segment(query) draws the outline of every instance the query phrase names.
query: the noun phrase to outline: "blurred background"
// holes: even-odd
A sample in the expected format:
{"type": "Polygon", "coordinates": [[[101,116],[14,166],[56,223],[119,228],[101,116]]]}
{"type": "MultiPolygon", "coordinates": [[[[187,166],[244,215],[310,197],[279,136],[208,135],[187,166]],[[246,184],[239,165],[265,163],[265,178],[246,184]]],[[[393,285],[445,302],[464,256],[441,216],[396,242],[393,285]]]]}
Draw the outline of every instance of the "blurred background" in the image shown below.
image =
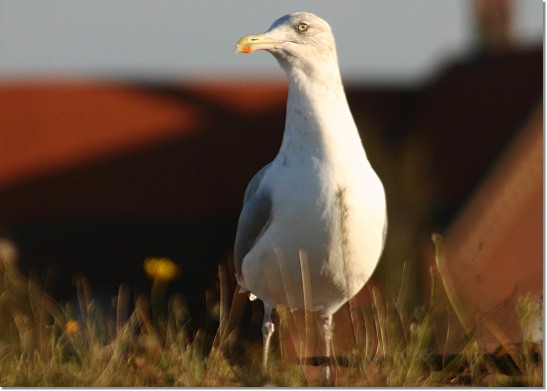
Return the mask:
{"type": "MultiPolygon", "coordinates": [[[[169,288],[185,295],[192,313],[205,317],[206,297],[218,296],[217,264],[226,265],[232,278],[232,247],[244,189],[253,174],[276,155],[282,137],[287,89],[283,73],[269,53],[235,55],[235,44],[241,36],[265,31],[277,17],[300,9],[314,12],[329,22],[335,35],[348,98],[370,159],[385,184],[390,224],[385,252],[372,281],[387,298],[402,294],[409,305],[419,305],[428,291],[429,269],[433,262],[432,231],[445,236],[447,262],[463,301],[479,326],[483,316],[505,325],[506,335],[515,336],[514,299],[525,292],[543,292],[543,70],[544,4],[538,0],[415,0],[411,2],[389,0],[345,1],[343,7],[333,1],[243,1],[104,0],[91,2],[70,0],[0,1],[0,6],[0,236],[16,244],[22,270],[38,275],[57,299],[70,299],[74,294],[73,276],[83,275],[90,279],[96,295],[107,300],[127,281],[135,295],[151,288],[142,266],[146,257],[166,257],[180,264],[183,273],[169,288]]],[[[483,339],[493,342],[487,329],[483,339]]]]}

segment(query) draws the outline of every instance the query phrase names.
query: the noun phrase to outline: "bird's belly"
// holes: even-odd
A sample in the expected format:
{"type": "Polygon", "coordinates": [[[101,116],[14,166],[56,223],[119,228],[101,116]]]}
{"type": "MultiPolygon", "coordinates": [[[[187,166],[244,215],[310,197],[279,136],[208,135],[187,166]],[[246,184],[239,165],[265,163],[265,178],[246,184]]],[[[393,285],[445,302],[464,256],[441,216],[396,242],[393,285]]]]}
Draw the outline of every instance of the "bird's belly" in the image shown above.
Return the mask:
{"type": "Polygon", "coordinates": [[[308,175],[306,181],[298,181],[298,175],[297,179],[284,185],[280,184],[274,193],[274,205],[284,205],[283,209],[274,210],[274,218],[268,229],[245,258],[242,270],[248,289],[259,298],[273,305],[283,304],[293,308],[305,308],[331,314],[359,291],[373,272],[382,249],[382,234],[385,211],[378,213],[376,201],[371,202],[370,194],[361,194],[361,186],[337,186],[336,181],[319,178],[313,182],[308,175]],[[347,202],[360,198],[362,202],[347,202]],[[330,188],[325,183],[333,184],[330,188]]]}

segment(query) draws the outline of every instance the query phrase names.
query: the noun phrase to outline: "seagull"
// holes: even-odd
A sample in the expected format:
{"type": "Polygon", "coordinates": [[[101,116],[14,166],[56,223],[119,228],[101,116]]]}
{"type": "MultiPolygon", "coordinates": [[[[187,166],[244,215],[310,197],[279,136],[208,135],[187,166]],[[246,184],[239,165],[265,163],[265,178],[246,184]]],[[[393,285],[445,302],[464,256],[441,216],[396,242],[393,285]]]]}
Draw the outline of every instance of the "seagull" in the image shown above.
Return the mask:
{"type": "Polygon", "coordinates": [[[263,336],[263,366],[267,367],[271,337],[275,330],[272,315],[277,305],[287,306],[290,310],[301,309],[319,313],[321,335],[325,341],[321,351],[330,361],[333,330],[333,314],[361,290],[374,271],[384,247],[387,224],[385,193],[381,182],[368,160],[346,98],[340,74],[334,38],[329,25],[313,13],[297,12],[280,17],[265,33],[245,36],[237,43],[236,52],[249,54],[259,50],[269,51],[287,75],[289,85],[284,133],[278,155],[252,178],[245,191],[242,210],[239,218],[234,248],[236,278],[242,292],[248,292],[251,299],[258,298],[264,303],[263,336]]]}

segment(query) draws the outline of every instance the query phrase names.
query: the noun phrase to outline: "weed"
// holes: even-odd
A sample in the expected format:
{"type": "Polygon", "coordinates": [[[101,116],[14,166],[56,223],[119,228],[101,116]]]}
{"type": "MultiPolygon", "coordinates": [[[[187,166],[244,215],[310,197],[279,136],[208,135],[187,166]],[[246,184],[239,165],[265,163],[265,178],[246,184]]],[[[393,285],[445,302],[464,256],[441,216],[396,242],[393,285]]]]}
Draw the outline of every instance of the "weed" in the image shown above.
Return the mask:
{"type": "MultiPolygon", "coordinates": [[[[261,367],[261,348],[249,343],[244,346],[245,361],[236,361],[227,353],[237,339],[237,318],[243,305],[238,294],[230,295],[226,270],[219,266],[220,299],[218,303],[208,296],[208,310],[216,313],[221,324],[212,338],[203,329],[191,333],[192,318],[181,296],[165,297],[165,285],[175,272],[155,277],[155,287],[150,296],[141,295],[132,300],[128,287],[122,284],[110,308],[102,308],[94,298],[90,283],[83,277],[75,278],[77,306],[57,303],[45,293],[36,280],[21,274],[12,258],[0,250],[0,386],[213,386],[321,386],[320,373],[312,367],[322,363],[322,357],[308,357],[312,316],[305,316],[303,321],[284,308],[278,310],[279,349],[265,372],[261,367]],[[298,359],[294,360],[288,347],[292,341],[298,359]]],[[[368,288],[373,305],[365,309],[350,305],[353,344],[345,356],[336,356],[334,367],[336,386],[376,386],[509,385],[542,386],[542,345],[531,342],[511,346],[493,324],[491,330],[498,333],[501,347],[495,353],[486,353],[475,338],[468,317],[459,301],[445,268],[441,237],[435,235],[436,267],[431,269],[431,290],[427,303],[411,310],[406,308],[400,296],[388,301],[375,286],[368,288]],[[450,355],[445,344],[449,338],[462,348],[450,355]],[[456,319],[459,328],[440,321],[447,316],[456,319]],[[442,339],[434,328],[446,324],[442,339]]],[[[521,323],[524,341],[535,341],[542,337],[542,300],[529,294],[518,299],[516,312],[521,323]]],[[[168,261],[155,259],[157,263],[167,271],[168,261]]]]}

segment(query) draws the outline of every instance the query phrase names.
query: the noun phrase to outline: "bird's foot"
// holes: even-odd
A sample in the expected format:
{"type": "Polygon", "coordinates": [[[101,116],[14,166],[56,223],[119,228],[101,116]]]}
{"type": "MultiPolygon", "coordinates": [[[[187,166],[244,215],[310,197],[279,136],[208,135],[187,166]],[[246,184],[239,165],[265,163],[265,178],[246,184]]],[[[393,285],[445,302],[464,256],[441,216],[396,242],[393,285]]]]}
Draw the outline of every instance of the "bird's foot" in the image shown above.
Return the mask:
{"type": "Polygon", "coordinates": [[[274,322],[270,319],[265,319],[263,323],[262,329],[263,337],[263,359],[262,363],[263,365],[263,369],[267,368],[270,346],[271,338],[275,330],[274,322]]]}

